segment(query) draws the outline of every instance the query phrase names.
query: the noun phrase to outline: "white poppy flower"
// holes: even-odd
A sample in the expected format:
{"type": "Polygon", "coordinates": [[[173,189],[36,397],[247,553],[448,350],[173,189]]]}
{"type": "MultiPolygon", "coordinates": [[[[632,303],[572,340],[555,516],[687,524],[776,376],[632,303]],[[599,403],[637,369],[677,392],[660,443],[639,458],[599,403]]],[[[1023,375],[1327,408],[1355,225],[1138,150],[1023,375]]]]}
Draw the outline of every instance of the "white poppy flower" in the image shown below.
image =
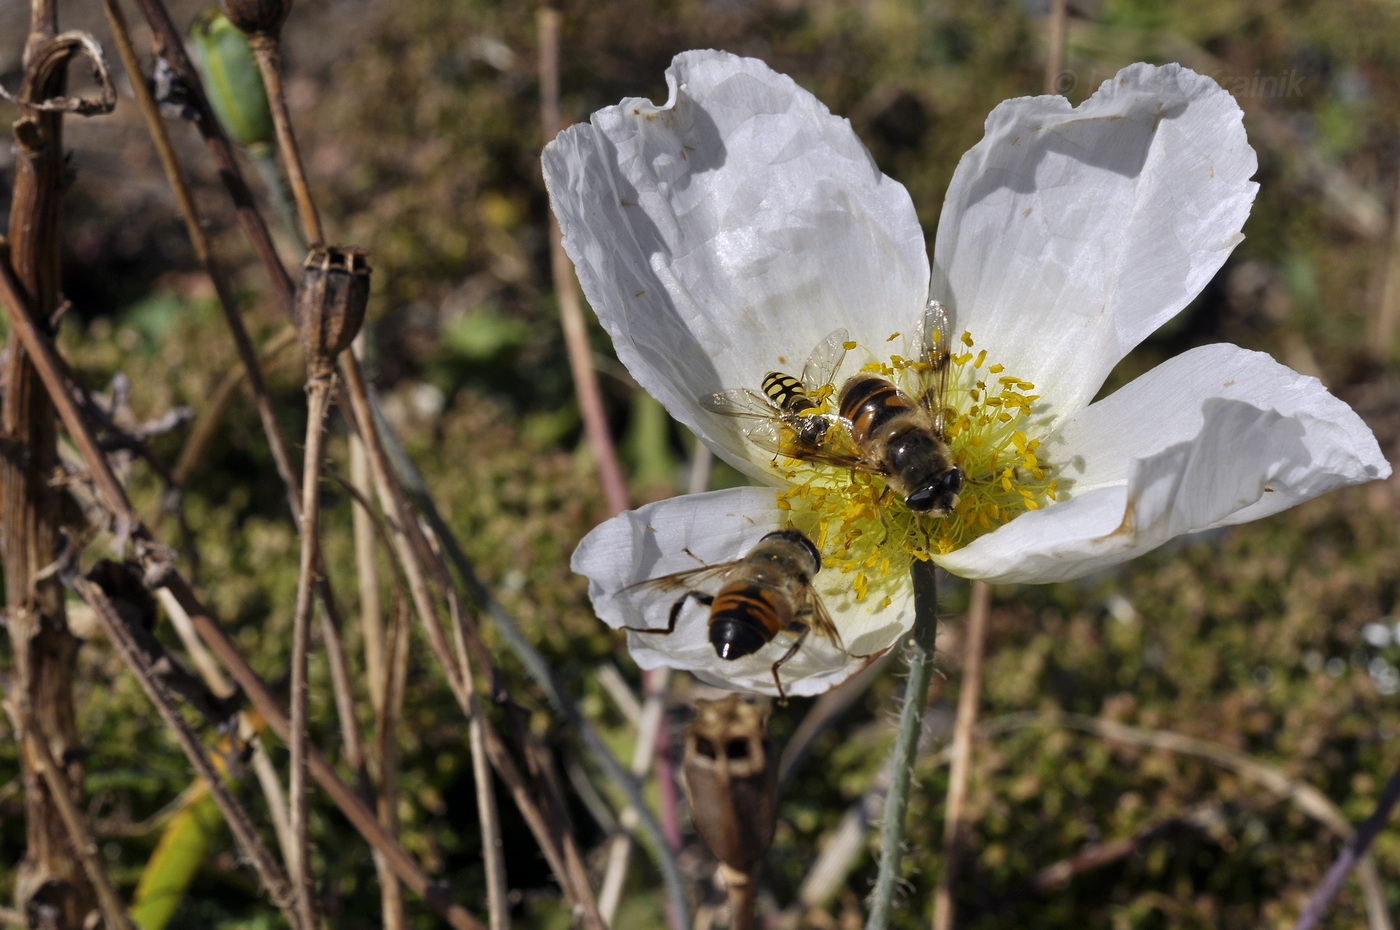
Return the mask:
{"type": "MultiPolygon", "coordinates": [[[[665,500],[613,518],[588,535],[573,556],[600,616],[612,626],[662,630],[685,586],[638,583],[740,558],[771,530],[796,526],[821,547],[825,568],[812,580],[843,642],[812,634],[777,672],[787,694],[816,694],[838,683],[895,643],[913,624],[911,559],[929,557],[960,576],[1001,583],[1068,580],[1139,555],[1177,535],[1262,517],[1333,489],[1391,474],[1368,427],[1315,379],[1298,375],[1260,353],[1220,344],[1186,352],[1098,402],[1091,403],[1115,363],[1198,294],[1237,244],[1256,191],[1255,161],[1234,99],[1211,80],[1176,65],[1127,67],[1077,108],[1055,95],[1007,100],[988,117],[985,137],[959,162],[940,221],[931,275],[923,234],[906,189],[881,173],[848,124],[789,79],[756,60],[697,50],[673,60],[665,105],[631,97],[561,134],[543,153],[546,184],[585,292],[632,376],[720,456],[764,485],[665,500]],[[917,517],[873,475],[776,457],[749,439],[742,419],[715,415],[702,400],[720,390],[758,387],[772,369],[796,373],[817,344],[843,327],[856,347],[831,383],[837,387],[860,366],[881,368],[911,395],[918,393],[903,361],[930,294],[947,308],[955,341],[945,438],[966,480],[956,511],[946,517],[917,517]]],[[[683,667],[714,683],[774,694],[773,665],[794,642],[786,631],[749,658],[724,662],[709,643],[704,603],[688,598],[671,633],[628,632],[638,665],[683,667]]]]}

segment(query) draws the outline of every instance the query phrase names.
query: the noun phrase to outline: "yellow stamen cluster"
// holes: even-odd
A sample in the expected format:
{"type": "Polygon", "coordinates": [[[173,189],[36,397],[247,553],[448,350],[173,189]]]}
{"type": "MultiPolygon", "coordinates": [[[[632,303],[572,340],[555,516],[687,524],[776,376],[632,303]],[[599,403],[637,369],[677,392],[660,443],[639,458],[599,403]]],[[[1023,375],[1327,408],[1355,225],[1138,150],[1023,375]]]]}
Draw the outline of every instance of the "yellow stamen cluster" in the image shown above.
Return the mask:
{"type": "MultiPolygon", "coordinates": [[[[962,334],[962,351],[950,355],[951,370],[944,405],[943,435],[954,463],[963,472],[964,482],[955,511],[943,517],[916,516],[878,475],[792,459],[783,462],[792,485],[777,493],[779,507],[790,512],[792,523],[809,534],[823,553],[825,566],[850,576],[856,600],[863,601],[889,577],[905,576],[913,560],[954,551],[1027,511],[1037,509],[1056,498],[1053,469],[1036,456],[1041,442],[1025,433],[1036,400],[1033,384],[1005,373],[1002,364],[987,365],[987,350],[976,350],[970,333],[962,334]]],[[[888,363],[871,363],[863,369],[887,377],[913,398],[922,393],[914,376],[929,363],[892,355],[888,363]]],[[[887,606],[889,598],[883,596],[872,608],[887,606]]]]}

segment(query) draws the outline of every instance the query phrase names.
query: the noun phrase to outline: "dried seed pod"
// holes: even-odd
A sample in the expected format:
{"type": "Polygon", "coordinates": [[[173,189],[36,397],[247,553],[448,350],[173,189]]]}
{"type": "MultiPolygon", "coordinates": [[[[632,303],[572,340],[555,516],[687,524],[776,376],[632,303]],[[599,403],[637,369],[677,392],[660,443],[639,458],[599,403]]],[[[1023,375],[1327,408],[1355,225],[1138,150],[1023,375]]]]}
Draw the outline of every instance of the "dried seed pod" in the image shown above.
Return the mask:
{"type": "Polygon", "coordinates": [[[776,824],[777,764],[772,743],[766,735],[767,709],[746,701],[737,693],[721,701],[697,701],[697,717],[686,731],[683,775],[694,824],[705,843],[725,865],[748,874],[761,861],[773,839],[776,824]]]}
{"type": "Polygon", "coordinates": [[[367,263],[366,254],[363,250],[319,245],[312,248],[303,265],[303,274],[297,290],[295,305],[295,321],[313,376],[328,373],[340,352],[347,349],[362,325],[369,294],[371,270],[367,263]]]}
{"type": "Polygon", "coordinates": [[[291,10],[291,0],[219,0],[220,6],[226,15],[239,29],[248,34],[263,33],[277,34],[291,10]]]}

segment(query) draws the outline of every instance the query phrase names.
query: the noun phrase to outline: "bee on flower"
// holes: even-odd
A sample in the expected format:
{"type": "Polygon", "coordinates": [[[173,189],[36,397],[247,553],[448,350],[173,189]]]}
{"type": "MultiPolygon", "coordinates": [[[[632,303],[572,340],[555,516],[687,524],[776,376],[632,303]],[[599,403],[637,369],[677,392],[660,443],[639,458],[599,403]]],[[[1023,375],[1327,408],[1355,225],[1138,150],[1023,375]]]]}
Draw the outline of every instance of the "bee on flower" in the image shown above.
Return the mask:
{"type": "Polygon", "coordinates": [[[712,50],[678,55],[667,73],[669,99],[662,105],[631,97],[560,134],[544,151],[545,182],[584,290],[632,377],[715,452],[761,485],[674,498],[617,516],[590,532],[573,555],[601,619],[628,632],[631,654],[642,667],[673,666],[728,687],[776,694],[772,663],[793,645],[783,633],[746,661],[721,661],[708,638],[709,616],[698,604],[679,613],[665,637],[636,631],[664,626],[676,596],[642,582],[743,558],[767,533],[794,528],[820,549],[823,570],[810,583],[839,637],[809,637],[780,666],[787,694],[820,694],[897,643],[913,624],[911,563],[929,558],[959,576],[996,582],[1061,582],[1122,562],[1183,534],[1264,517],[1338,487],[1386,477],[1391,471],[1367,425],[1320,384],[1259,353],[1221,344],[1186,351],[1101,400],[1093,401],[1116,362],[1194,299],[1239,242],[1257,187],[1239,106],[1216,82],[1177,65],[1127,67],[1078,107],[1055,95],[1006,100],[988,116],[985,136],[959,162],[944,203],[931,260],[909,194],[877,168],[847,122],[764,63],[712,50]],[[746,394],[768,407],[788,436],[775,440],[723,402],[746,394]],[[818,397],[812,405],[787,410],[770,384],[818,397]],[[808,359],[803,376],[769,382],[808,359]]]}

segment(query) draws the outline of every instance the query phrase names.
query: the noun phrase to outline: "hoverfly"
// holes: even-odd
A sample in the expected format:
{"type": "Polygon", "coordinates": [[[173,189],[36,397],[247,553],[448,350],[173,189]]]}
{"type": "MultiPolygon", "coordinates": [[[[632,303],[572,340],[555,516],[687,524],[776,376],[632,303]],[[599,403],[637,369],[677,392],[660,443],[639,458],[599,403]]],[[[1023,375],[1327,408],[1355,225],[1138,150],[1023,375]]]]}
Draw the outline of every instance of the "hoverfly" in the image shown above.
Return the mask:
{"type": "Polygon", "coordinates": [[[722,415],[750,418],[757,421],[744,430],[760,447],[771,448],[762,441],[764,436],[771,436],[771,442],[781,442],[783,429],[789,430],[796,450],[819,450],[836,424],[837,417],[820,412],[822,402],[833,387],[833,378],[847,350],[848,334],[844,328],[832,332],[817,345],[805,363],[799,379],[778,370],[767,373],[761,383],[763,394],[744,388],[732,389],[701,397],[701,404],[722,415]]]}
{"type": "Polygon", "coordinates": [[[810,632],[828,639],[844,652],[839,633],[811,582],[822,566],[819,550],[806,535],[793,528],[766,533],[745,555],[734,561],[683,571],[639,583],[631,587],[683,592],[671,607],[665,628],[622,627],[629,631],[664,636],[674,632],[686,603],[691,600],[709,608],[708,637],[720,659],[731,661],[756,653],[783,632],[795,634],[795,640],[770,667],[780,700],[787,699],[778,670],[799,651],[810,632]]]}
{"type": "MultiPolygon", "coordinates": [[[[910,368],[917,382],[918,396],[912,397],[884,376],[862,371],[846,380],[837,394],[836,414],[807,413],[817,405],[796,410],[779,404],[790,399],[769,389],[794,380],[778,372],[770,373],[764,381],[768,402],[750,390],[732,390],[702,398],[702,403],[722,414],[755,418],[756,422],[745,428],[746,435],[759,447],[788,458],[852,469],[883,476],[888,488],[903,497],[912,512],[942,517],[954,509],[965,477],[954,463],[944,437],[944,414],[951,359],[949,325],[943,306],[931,300],[924,312],[916,344],[919,355],[910,368]]],[[[844,354],[845,330],[836,331],[818,346],[803,373],[800,400],[828,381],[844,354]],[[838,334],[841,353],[834,351],[838,334]]]]}

